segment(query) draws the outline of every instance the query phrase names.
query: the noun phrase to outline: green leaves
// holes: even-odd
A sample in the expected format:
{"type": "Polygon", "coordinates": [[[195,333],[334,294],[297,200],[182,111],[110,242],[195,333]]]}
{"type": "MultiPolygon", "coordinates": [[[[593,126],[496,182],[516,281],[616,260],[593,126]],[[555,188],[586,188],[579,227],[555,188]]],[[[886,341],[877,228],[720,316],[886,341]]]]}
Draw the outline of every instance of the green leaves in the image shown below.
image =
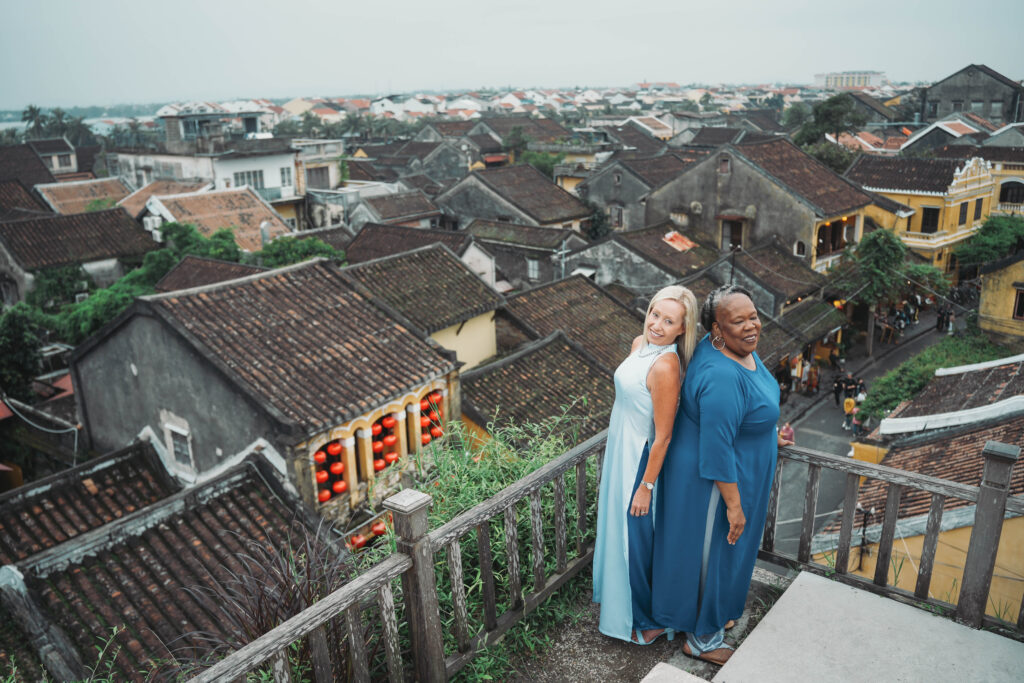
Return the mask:
{"type": "Polygon", "coordinates": [[[253,261],[261,263],[264,267],[275,268],[301,262],[317,257],[325,257],[340,261],[344,260],[344,252],[335,249],[318,238],[302,238],[283,236],[272,241],[260,252],[254,256],[253,261]]]}
{"type": "Polygon", "coordinates": [[[1024,219],[1010,216],[989,216],[979,231],[958,246],[955,252],[960,266],[965,267],[976,266],[1011,255],[1024,246],[1024,219]]]}
{"type": "Polygon", "coordinates": [[[32,400],[31,386],[33,377],[40,371],[41,357],[39,350],[39,339],[32,309],[26,304],[22,302],[6,310],[0,318],[0,349],[4,349],[0,356],[0,391],[14,398],[26,401],[32,400]]]}

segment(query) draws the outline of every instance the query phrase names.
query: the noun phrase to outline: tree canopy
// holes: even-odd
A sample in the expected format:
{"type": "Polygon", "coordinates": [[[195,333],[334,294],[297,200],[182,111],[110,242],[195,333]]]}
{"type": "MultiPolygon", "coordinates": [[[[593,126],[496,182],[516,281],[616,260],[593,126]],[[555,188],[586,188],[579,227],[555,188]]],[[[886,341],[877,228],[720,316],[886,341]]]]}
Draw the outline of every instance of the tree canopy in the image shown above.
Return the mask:
{"type": "Polygon", "coordinates": [[[39,372],[41,364],[41,355],[39,349],[39,338],[37,334],[33,313],[30,306],[22,302],[6,310],[0,318],[0,346],[4,351],[0,356],[0,392],[19,400],[28,401],[32,398],[32,380],[39,372]]]}
{"type": "Polygon", "coordinates": [[[955,252],[960,267],[973,267],[1011,255],[1024,247],[1024,218],[1009,216],[989,216],[978,231],[968,239],[958,245],[955,252]]]}
{"type": "Polygon", "coordinates": [[[812,106],[810,119],[805,121],[794,137],[794,142],[802,146],[821,142],[826,134],[832,134],[837,141],[840,133],[847,131],[859,129],[865,125],[866,117],[863,113],[856,111],[853,99],[848,94],[837,94],[825,100],[816,103],[812,106]]]}

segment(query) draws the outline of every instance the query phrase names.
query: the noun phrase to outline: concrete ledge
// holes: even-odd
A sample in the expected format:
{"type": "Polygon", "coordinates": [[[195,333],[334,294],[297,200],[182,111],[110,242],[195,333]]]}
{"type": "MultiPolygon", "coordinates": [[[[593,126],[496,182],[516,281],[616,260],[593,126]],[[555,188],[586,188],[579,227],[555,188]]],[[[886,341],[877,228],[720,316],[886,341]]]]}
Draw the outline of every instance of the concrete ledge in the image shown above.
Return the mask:
{"type": "Polygon", "coordinates": [[[690,683],[697,682],[704,683],[704,679],[663,662],[656,665],[641,681],[641,683],[690,683]]]}

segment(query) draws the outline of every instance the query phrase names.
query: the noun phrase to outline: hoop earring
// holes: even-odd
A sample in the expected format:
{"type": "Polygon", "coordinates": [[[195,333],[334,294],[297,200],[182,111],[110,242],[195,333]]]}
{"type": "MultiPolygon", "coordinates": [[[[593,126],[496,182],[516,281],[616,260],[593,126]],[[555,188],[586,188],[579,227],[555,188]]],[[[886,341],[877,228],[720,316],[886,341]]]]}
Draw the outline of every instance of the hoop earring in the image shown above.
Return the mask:
{"type": "Polygon", "coordinates": [[[712,338],[711,343],[712,347],[716,350],[721,351],[725,348],[724,337],[719,336],[712,338]],[[716,341],[721,343],[721,346],[716,346],[716,341]]]}

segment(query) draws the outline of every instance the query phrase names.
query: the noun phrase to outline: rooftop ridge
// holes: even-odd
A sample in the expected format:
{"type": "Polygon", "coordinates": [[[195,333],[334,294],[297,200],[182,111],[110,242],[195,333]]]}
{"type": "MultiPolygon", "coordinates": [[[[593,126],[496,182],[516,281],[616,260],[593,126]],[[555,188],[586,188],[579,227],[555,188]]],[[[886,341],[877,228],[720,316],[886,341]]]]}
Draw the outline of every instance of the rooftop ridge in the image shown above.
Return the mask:
{"type": "Polygon", "coordinates": [[[1024,395],[1018,395],[993,403],[955,411],[903,418],[885,418],[880,422],[878,430],[881,435],[888,435],[924,431],[971,424],[986,420],[1000,418],[1018,412],[1024,412],[1024,395]]]}
{"type": "Polygon", "coordinates": [[[330,260],[325,257],[317,257],[299,263],[257,273],[239,278],[201,286],[159,294],[155,294],[138,297],[139,300],[151,302],[208,292],[253,281],[259,279],[304,269],[320,263],[329,264],[330,260]]]}
{"type": "Polygon", "coordinates": [[[947,368],[937,368],[935,371],[935,377],[963,374],[969,372],[978,371],[1011,364],[1024,362],[1024,354],[1019,354],[1014,356],[971,364],[964,365],[947,368]]]}

